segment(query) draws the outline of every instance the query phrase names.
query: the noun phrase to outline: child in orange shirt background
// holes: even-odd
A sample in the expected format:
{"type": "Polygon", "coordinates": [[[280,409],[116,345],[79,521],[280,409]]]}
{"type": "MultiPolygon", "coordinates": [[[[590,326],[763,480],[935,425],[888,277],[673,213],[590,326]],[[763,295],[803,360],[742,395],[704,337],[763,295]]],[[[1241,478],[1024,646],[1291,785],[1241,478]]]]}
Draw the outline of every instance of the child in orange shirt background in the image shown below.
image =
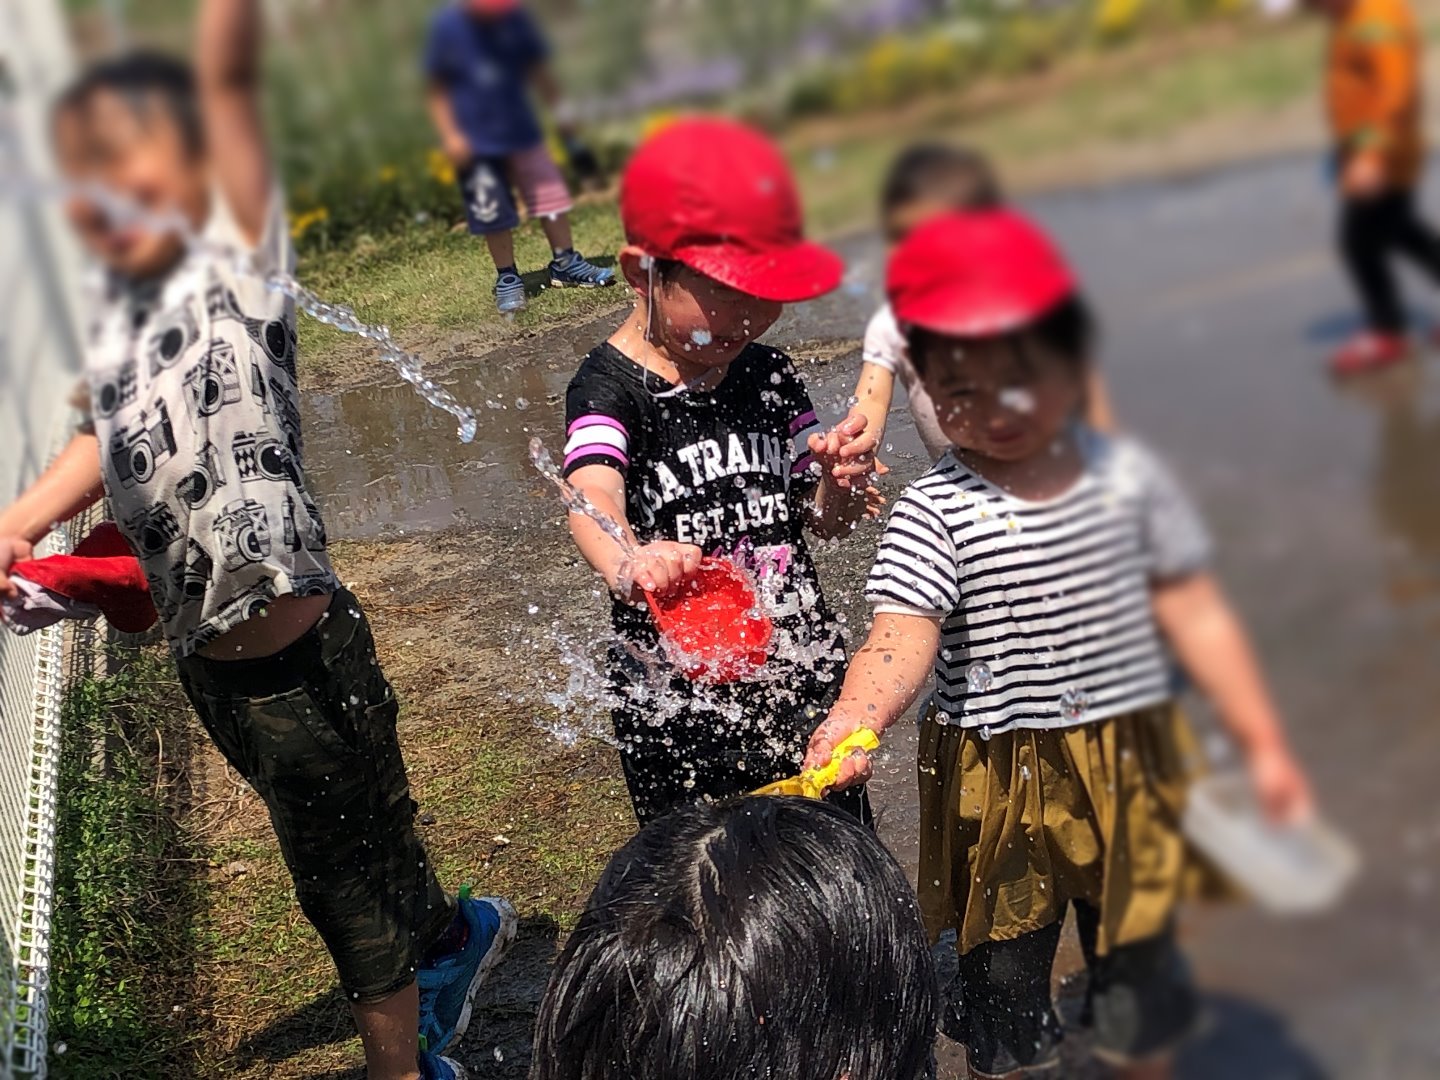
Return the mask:
{"type": "Polygon", "coordinates": [[[1339,244],[1344,263],[1364,305],[1366,325],[1331,358],[1334,373],[1346,375],[1377,369],[1403,359],[1408,351],[1403,303],[1389,260],[1394,251],[1408,256],[1433,279],[1440,283],[1440,236],[1418,215],[1415,192],[1423,171],[1421,37],[1407,0],[1309,0],[1310,6],[1332,22],[1326,70],[1327,107],[1333,133],[1341,197],[1339,244]]]}

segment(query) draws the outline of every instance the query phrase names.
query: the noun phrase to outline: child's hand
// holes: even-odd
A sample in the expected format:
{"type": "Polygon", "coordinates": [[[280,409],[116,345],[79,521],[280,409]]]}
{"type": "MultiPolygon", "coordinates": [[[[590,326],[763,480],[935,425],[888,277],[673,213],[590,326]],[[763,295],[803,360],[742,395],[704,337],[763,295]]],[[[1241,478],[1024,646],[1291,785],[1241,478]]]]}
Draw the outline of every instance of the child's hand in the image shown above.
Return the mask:
{"type": "Polygon", "coordinates": [[[1299,764],[1284,746],[1256,751],[1249,757],[1248,764],[1251,777],[1258,798],[1264,811],[1271,822],[1284,825],[1293,825],[1304,821],[1314,814],[1314,806],[1308,780],[1299,764]]]}
{"type": "Polygon", "coordinates": [[[618,570],[615,588],[619,594],[632,602],[640,602],[642,591],[664,595],[674,590],[696,573],[704,554],[698,546],[666,541],[658,541],[643,546],[622,561],[618,570]]]}
{"type": "Polygon", "coordinates": [[[466,168],[471,162],[474,156],[468,140],[457,131],[446,136],[443,141],[443,151],[445,155],[457,170],[466,168]]]}
{"type": "MultiPolygon", "coordinates": [[[[830,764],[836,748],[846,739],[865,726],[859,720],[833,712],[819,725],[810,738],[804,763],[805,770],[818,769],[830,764]]],[[[868,782],[873,772],[868,753],[858,748],[844,759],[832,790],[839,791],[868,782]]]]}
{"type": "Polygon", "coordinates": [[[1356,154],[1345,163],[1341,178],[1342,193],[1351,198],[1365,199],[1379,194],[1385,185],[1385,174],[1384,161],[1378,154],[1368,152],[1356,154]]]}
{"type": "Polygon", "coordinates": [[[10,570],[15,562],[33,558],[33,546],[27,541],[18,537],[0,537],[0,597],[12,599],[18,596],[18,589],[10,582],[10,570]]]}
{"type": "Polygon", "coordinates": [[[875,468],[876,437],[865,430],[869,421],[862,413],[854,412],[827,433],[810,435],[808,446],[822,470],[822,476],[833,478],[840,488],[862,494],[868,486],[868,478],[875,468]],[[855,483],[857,477],[865,482],[855,483]]]}

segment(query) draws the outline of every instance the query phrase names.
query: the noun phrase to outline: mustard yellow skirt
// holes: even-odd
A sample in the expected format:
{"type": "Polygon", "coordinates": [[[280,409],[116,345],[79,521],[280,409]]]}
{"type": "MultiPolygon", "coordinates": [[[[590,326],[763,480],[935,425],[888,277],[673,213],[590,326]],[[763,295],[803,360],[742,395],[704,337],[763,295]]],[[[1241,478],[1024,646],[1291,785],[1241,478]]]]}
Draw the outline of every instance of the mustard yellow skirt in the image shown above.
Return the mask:
{"type": "Polygon", "coordinates": [[[1182,838],[1179,825],[1187,787],[1203,766],[1195,738],[1179,709],[1170,704],[1060,730],[1016,730],[982,739],[978,730],[937,724],[933,712],[923,723],[919,753],[920,837],[919,897],[932,937],[954,929],[962,954],[987,941],[1011,939],[1062,919],[1071,900],[1085,900],[1100,912],[1098,953],[1164,932],[1183,898],[1227,894],[1225,883],[1182,838]]]}

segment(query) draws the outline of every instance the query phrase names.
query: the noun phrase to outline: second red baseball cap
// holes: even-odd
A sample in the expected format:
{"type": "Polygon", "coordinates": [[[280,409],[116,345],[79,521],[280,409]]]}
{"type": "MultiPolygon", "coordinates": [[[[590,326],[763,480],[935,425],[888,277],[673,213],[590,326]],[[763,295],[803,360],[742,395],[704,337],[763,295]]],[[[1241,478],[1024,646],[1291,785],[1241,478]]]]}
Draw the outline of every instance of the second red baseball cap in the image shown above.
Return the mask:
{"type": "Polygon", "coordinates": [[[1041,229],[1019,213],[1006,209],[945,214],[917,227],[894,251],[887,267],[887,292],[898,322],[961,338],[1005,334],[1035,320],[1078,289],[1076,281],[1062,254],[1041,229]]]}
{"type": "Polygon", "coordinates": [[[673,122],[639,146],[621,180],[620,213],[628,240],[654,257],[675,260],[738,291],[766,300],[789,303],[812,299],[834,289],[843,278],[843,262],[833,251],[804,239],[801,204],[790,170],[776,147],[763,134],[738,122],[717,118],[690,118],[673,122]]]}

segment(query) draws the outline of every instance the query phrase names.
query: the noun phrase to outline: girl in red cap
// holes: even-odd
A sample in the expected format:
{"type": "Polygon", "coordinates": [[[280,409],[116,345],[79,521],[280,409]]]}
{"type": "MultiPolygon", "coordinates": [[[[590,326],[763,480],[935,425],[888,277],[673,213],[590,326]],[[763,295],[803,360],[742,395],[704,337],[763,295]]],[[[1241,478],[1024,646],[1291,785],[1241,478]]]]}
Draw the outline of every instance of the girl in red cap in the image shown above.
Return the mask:
{"type": "MultiPolygon", "coordinates": [[[[617,645],[612,652],[615,726],[632,803],[642,823],[695,798],[737,795],[797,773],[810,730],[836,691],[844,663],[843,641],[824,597],[802,533],[837,537],[863,516],[874,441],[860,416],[824,433],[802,382],[787,356],[755,342],[779,317],[784,304],[817,297],[838,285],[843,268],[836,254],[803,240],[799,199],[785,162],[764,136],[731,121],[697,119],[675,123],[641,146],[622,179],[621,213],[628,241],[620,256],[621,269],[638,296],[634,311],[610,339],[589,354],[568,389],[565,475],[600,510],[622,524],[636,547],[629,552],[587,516],[571,515],[571,530],[581,551],[611,588],[617,645]],[[644,608],[643,591],[666,593],[690,578],[707,553],[731,559],[753,571],[775,628],[770,658],[753,679],[721,686],[676,680],[660,658],[656,628],[644,608]]],[[[867,813],[862,789],[840,797],[862,819],[867,813]]]]}
{"type": "MultiPolygon", "coordinates": [[[[1208,571],[1209,545],[1201,521],[1170,473],[1137,442],[1098,434],[1082,423],[1092,324],[1068,268],[1045,236],[1017,213],[998,210],[940,217],[914,230],[889,263],[888,294],[952,450],[897,502],[866,589],[876,613],[870,636],[851,664],[839,701],[811,740],[810,765],[828,759],[834,746],[863,726],[883,732],[906,711],[934,672],[936,690],[922,721],[920,897],[932,934],[953,929],[961,955],[957,1002],[946,1029],[967,1047],[972,1076],[1016,1076],[1055,1065],[1061,1031],[1050,1000],[1050,972],[1066,910],[1073,903],[1090,972],[1088,1009],[1099,1053],[1134,1078],[1167,1076],[1170,1052],[1196,1023],[1196,998],[1173,940],[1179,899],[1210,882],[1182,839],[1177,823],[1197,753],[1174,699],[1167,644],[1245,750],[1260,800],[1278,820],[1307,815],[1311,798],[1237,619],[1208,571]]],[[[870,764],[859,754],[844,763],[839,786],[863,781],[870,764]]]]}

